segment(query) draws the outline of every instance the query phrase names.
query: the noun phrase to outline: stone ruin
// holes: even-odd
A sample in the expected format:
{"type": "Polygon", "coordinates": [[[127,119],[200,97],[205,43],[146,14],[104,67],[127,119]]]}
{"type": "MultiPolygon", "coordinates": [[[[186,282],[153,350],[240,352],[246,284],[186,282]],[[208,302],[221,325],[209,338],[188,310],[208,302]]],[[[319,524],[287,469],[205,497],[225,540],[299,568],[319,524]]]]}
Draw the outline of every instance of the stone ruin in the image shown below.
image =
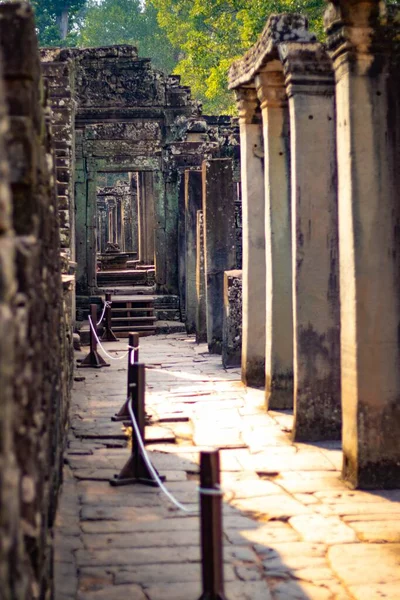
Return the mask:
{"type": "Polygon", "coordinates": [[[0,47],[3,65],[0,80],[0,377],[0,590],[5,600],[26,600],[51,597],[52,531],[60,483],[73,369],[72,337],[75,318],[75,290],[81,306],[100,295],[97,265],[99,255],[106,255],[107,243],[117,244],[130,261],[153,266],[156,292],[177,295],[187,331],[221,356],[226,367],[241,361],[243,381],[248,385],[265,385],[267,410],[295,409],[294,440],[314,441],[343,438],[343,476],[353,487],[386,488],[399,486],[400,379],[398,330],[400,302],[399,194],[400,124],[399,9],[376,0],[330,1],[326,12],[327,44],[318,43],[301,15],[271,16],[257,45],[231,67],[229,85],[236,92],[240,118],[205,117],[177,77],[161,74],[129,46],[88,49],[38,49],[30,4],[15,2],[0,4],[0,47]],[[107,183],[114,174],[123,184],[107,183]]]}

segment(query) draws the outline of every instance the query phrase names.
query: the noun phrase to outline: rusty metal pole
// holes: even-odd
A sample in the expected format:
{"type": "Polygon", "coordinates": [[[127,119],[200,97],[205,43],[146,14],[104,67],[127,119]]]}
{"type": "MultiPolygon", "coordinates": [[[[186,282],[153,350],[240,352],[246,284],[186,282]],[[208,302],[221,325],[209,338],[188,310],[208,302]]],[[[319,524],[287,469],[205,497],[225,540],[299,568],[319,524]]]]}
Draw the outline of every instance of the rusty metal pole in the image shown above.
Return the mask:
{"type": "Polygon", "coordinates": [[[201,536],[202,558],[202,572],[203,592],[199,600],[226,600],[224,592],[223,563],[222,501],[222,493],[220,489],[219,450],[201,451],[200,462],[200,492],[201,514],[201,536]]]}
{"type": "Polygon", "coordinates": [[[134,366],[139,360],[139,333],[130,332],[128,340],[128,368],[127,391],[127,399],[119,411],[110,419],[115,422],[124,421],[128,421],[130,418],[128,407],[129,399],[131,395],[131,389],[130,385],[133,384],[133,374],[134,366]]]}
{"type": "Polygon", "coordinates": [[[102,336],[102,341],[118,341],[118,339],[112,330],[112,311],[111,307],[112,303],[112,298],[111,293],[106,293],[105,296],[106,307],[105,312],[105,327],[104,332],[102,336]]]}
{"type": "Polygon", "coordinates": [[[97,331],[97,304],[90,304],[90,318],[92,323],[91,327],[89,322],[90,332],[90,351],[89,353],[82,362],[78,363],[77,368],[97,368],[106,367],[110,366],[99,354],[97,350],[97,340],[95,334],[97,331]],[[94,328],[95,332],[93,331],[92,327],[94,328]]]}

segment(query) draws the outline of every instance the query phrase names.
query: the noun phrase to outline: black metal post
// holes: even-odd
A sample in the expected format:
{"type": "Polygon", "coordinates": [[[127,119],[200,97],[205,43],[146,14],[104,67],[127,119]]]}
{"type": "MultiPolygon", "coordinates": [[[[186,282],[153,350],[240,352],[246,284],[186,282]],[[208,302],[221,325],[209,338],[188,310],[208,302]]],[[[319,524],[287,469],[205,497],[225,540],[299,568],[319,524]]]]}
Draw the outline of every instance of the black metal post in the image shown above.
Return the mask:
{"type": "Polygon", "coordinates": [[[223,563],[222,511],[222,494],[220,487],[219,450],[201,451],[200,464],[200,492],[201,514],[201,536],[202,558],[202,572],[203,592],[199,600],[226,600],[224,592],[223,563]]]}
{"type": "Polygon", "coordinates": [[[90,351],[89,353],[82,362],[78,363],[77,368],[96,368],[107,367],[111,365],[105,361],[99,354],[97,350],[97,340],[92,327],[92,325],[94,329],[97,333],[97,304],[90,304],[90,318],[92,323],[91,327],[89,321],[90,331],[90,351]]]}
{"type": "Polygon", "coordinates": [[[112,303],[112,298],[111,293],[106,293],[105,296],[106,307],[105,312],[105,327],[104,332],[102,336],[102,341],[118,341],[118,339],[112,330],[112,311],[111,307],[112,303]]]}
{"type": "Polygon", "coordinates": [[[128,346],[128,368],[127,391],[127,399],[119,411],[110,419],[115,422],[131,420],[128,409],[129,398],[131,397],[131,384],[134,384],[133,375],[134,370],[134,366],[139,360],[139,333],[129,333],[128,346]]]}
{"type": "MultiPolygon", "coordinates": [[[[119,474],[114,479],[110,480],[110,484],[114,486],[119,486],[139,483],[155,487],[158,485],[144,460],[140,450],[137,436],[134,427],[132,427],[132,450],[131,455],[127,462],[119,474]]],[[[139,431],[141,439],[144,440],[145,434],[145,365],[134,363],[132,367],[132,382],[129,384],[130,388],[130,397],[132,400],[132,408],[139,431]]],[[[165,481],[165,477],[159,475],[161,481],[165,481]]]]}

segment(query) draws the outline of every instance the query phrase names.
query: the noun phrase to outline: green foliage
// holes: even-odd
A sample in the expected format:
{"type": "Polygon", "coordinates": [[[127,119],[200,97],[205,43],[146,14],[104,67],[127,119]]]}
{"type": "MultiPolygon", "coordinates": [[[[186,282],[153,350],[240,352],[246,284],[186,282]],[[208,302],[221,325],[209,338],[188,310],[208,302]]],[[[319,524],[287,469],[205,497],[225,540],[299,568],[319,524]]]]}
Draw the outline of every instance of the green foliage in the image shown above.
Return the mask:
{"type": "Polygon", "coordinates": [[[183,54],[174,72],[181,74],[183,83],[191,86],[194,96],[202,100],[205,112],[235,114],[236,109],[233,102],[232,95],[227,89],[227,74],[232,61],[241,57],[256,41],[266,23],[268,16],[275,13],[296,12],[308,15],[311,28],[319,34],[323,35],[322,16],[325,4],[325,0],[147,0],[157,8],[159,25],[164,28],[172,44],[183,54]]]}
{"type": "Polygon", "coordinates": [[[76,24],[78,16],[85,4],[86,0],[31,0],[31,3],[34,8],[39,41],[40,46],[72,46],[76,44],[76,24]],[[63,38],[60,22],[63,15],[68,15],[68,25],[67,36],[63,38]]]}
{"type": "Polygon", "coordinates": [[[78,38],[78,46],[91,47],[121,44],[129,44],[137,46],[141,57],[147,57],[152,59],[154,66],[168,72],[172,72],[176,65],[178,56],[164,31],[160,27],[157,20],[157,12],[154,6],[148,2],[144,7],[140,0],[104,0],[100,3],[95,0],[89,0],[86,10],[81,20],[78,38]]]}

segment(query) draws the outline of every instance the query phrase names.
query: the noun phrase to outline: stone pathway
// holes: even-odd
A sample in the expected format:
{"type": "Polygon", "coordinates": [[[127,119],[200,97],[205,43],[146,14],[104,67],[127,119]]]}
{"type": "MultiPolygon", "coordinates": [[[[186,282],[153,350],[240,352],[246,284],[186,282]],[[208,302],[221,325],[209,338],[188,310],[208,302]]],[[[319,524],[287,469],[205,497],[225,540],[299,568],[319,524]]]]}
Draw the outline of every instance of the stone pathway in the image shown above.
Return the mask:
{"type": "MultiPolygon", "coordinates": [[[[194,509],[198,506],[199,449],[212,446],[221,448],[222,483],[225,493],[223,515],[226,600],[367,600],[400,598],[400,490],[384,492],[350,491],[340,480],[341,452],[338,443],[292,444],[289,437],[293,417],[287,413],[265,413],[263,409],[263,391],[245,388],[241,383],[239,370],[223,370],[219,356],[210,356],[205,345],[196,345],[191,337],[175,335],[141,338],[140,360],[146,364],[147,391],[146,406],[158,422],[156,426],[147,428],[146,436],[154,442],[147,446],[154,465],[167,479],[167,485],[180,502],[194,509]]],[[[120,408],[126,396],[126,360],[121,360],[104,369],[76,371],[76,377],[85,379],[75,383],[71,411],[71,427],[65,460],[64,482],[55,532],[55,600],[198,600],[201,594],[199,518],[179,511],[156,489],[141,486],[111,487],[108,482],[122,467],[130,454],[122,424],[110,422],[110,416],[120,408]]],[[[126,345],[125,341],[107,344],[107,349],[122,352],[126,345]]]]}

